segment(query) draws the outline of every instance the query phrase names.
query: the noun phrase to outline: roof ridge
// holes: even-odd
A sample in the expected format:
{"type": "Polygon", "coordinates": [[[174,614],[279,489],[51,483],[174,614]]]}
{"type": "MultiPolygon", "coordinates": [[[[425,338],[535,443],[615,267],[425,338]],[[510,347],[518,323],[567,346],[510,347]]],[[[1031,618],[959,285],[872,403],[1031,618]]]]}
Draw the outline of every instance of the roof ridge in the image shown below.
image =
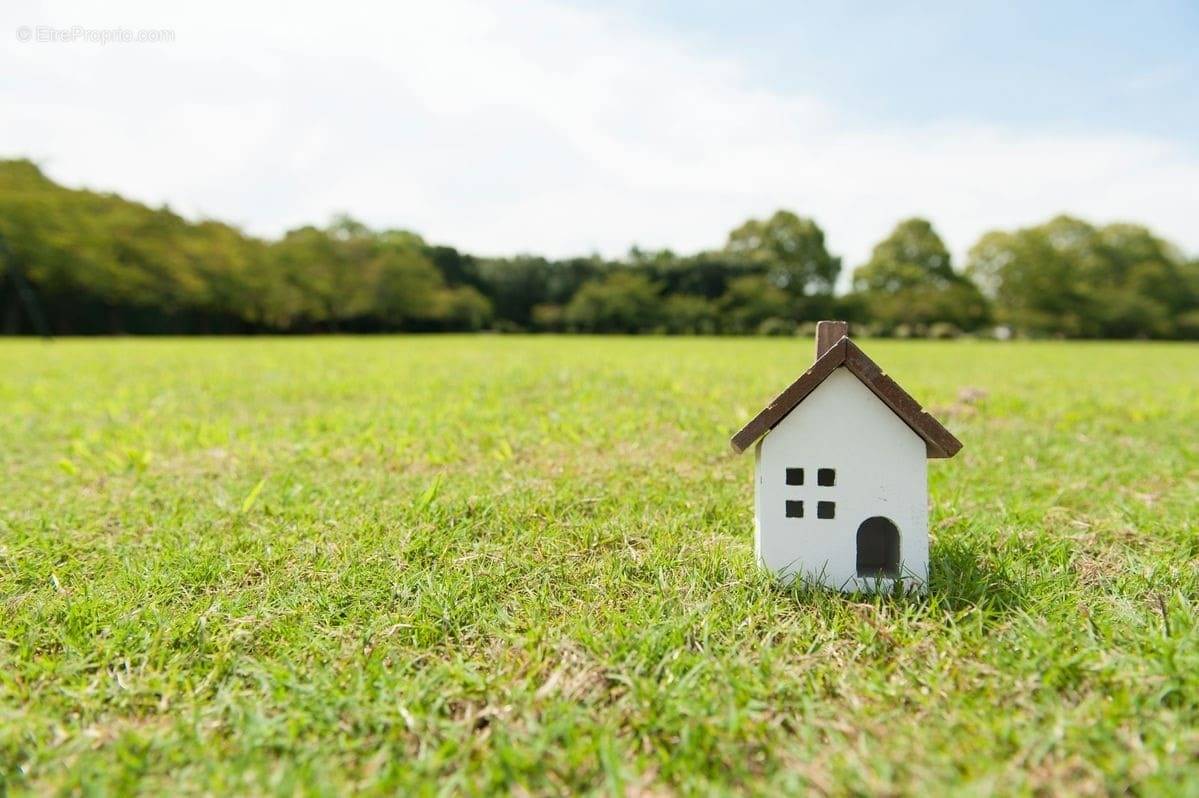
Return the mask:
{"type": "Polygon", "coordinates": [[[842,336],[798,378],[774,398],[770,403],[731,438],[730,443],[736,453],[743,452],[779,423],[836,369],[844,366],[917,434],[925,441],[928,458],[951,458],[963,447],[960,441],[896,382],[892,379],[847,336],[842,336]]]}

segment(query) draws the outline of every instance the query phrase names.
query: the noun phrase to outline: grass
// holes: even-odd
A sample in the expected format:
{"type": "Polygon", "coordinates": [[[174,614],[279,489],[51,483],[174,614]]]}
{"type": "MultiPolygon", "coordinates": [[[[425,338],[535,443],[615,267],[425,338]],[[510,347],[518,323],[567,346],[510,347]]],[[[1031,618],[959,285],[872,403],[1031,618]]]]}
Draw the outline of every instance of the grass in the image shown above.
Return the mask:
{"type": "Polygon", "coordinates": [[[652,795],[711,793],[913,794],[1074,793],[1199,794],[1199,348],[1192,345],[867,342],[864,348],[967,443],[958,459],[930,462],[932,588],[926,597],[851,597],[779,586],[752,565],[752,457],[733,458],[726,437],[811,361],[807,340],[412,337],[356,339],[9,341],[0,345],[0,778],[9,791],[154,794],[588,792],[652,795]]]}

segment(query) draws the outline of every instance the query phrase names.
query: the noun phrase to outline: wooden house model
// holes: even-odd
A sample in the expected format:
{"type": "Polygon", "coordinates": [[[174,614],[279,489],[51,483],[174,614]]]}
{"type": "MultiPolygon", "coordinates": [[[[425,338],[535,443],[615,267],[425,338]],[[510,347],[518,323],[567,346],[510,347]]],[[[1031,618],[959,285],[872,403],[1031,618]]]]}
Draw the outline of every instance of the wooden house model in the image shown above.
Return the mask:
{"type": "Polygon", "coordinates": [[[923,589],[928,577],[928,507],[926,458],[952,458],[963,445],[848,338],[846,322],[824,321],[817,326],[815,363],[730,439],[738,454],[755,444],[756,555],[760,563],[788,581],[797,578],[846,591],[891,589],[901,579],[905,588],[923,589]]]}

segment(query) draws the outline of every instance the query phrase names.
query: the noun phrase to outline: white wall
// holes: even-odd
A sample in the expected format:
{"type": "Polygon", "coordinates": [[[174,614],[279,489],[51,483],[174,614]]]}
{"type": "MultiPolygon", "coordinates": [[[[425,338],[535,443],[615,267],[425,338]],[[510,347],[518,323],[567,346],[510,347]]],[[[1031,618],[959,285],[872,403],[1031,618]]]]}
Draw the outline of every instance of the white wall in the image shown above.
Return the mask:
{"type": "Polygon", "coordinates": [[[926,583],[928,553],[926,448],[923,440],[844,367],[839,368],[759,442],[756,453],[756,549],[759,562],[789,580],[800,575],[831,587],[849,590],[871,590],[880,580],[858,580],[856,574],[856,535],[859,524],[873,516],[887,516],[899,528],[901,568],[905,583],[926,583]],[[804,486],[786,486],[785,473],[788,467],[804,468],[804,486]],[[786,499],[804,500],[804,518],[786,518],[786,499]],[[817,486],[817,469],[835,468],[836,484],[832,487],[817,486]],[[817,501],[835,501],[835,519],[817,519],[817,501]]]}

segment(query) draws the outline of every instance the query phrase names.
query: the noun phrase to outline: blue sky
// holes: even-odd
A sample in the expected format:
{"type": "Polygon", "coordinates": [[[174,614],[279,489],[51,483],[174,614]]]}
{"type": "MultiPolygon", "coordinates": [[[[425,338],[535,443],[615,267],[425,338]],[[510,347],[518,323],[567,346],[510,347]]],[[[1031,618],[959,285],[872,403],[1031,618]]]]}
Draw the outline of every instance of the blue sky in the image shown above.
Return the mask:
{"type": "Polygon", "coordinates": [[[172,5],[150,0],[61,0],[0,5],[0,157],[30,156],[64,184],[117,192],[194,217],[218,217],[265,237],[345,211],[376,227],[405,228],[476,253],[623,254],[632,245],[688,251],[720,246],[730,228],[785,207],[816,219],[851,268],[903,217],[929,217],[961,264],[972,243],[987,230],[1034,224],[1066,211],[1097,222],[1144,222],[1191,254],[1199,253],[1199,47],[1199,4],[1087,5],[1079,3],[647,3],[568,0],[311,3],[227,0],[172,5]],[[170,41],[113,44],[20,42],[21,28],[169,29],[170,41]]]}
{"type": "MultiPolygon", "coordinates": [[[[862,124],[909,124],[927,120],[985,121],[1017,128],[1066,131],[1102,129],[1176,137],[1199,144],[1199,2],[1100,3],[1062,2],[819,3],[698,1],[634,3],[621,0],[614,5],[646,27],[690,40],[695,47],[739,60],[754,80],[783,92],[815,92],[835,98],[847,116],[862,124]]],[[[576,5],[613,8],[612,2],[590,4],[577,0],[576,5]]]]}

